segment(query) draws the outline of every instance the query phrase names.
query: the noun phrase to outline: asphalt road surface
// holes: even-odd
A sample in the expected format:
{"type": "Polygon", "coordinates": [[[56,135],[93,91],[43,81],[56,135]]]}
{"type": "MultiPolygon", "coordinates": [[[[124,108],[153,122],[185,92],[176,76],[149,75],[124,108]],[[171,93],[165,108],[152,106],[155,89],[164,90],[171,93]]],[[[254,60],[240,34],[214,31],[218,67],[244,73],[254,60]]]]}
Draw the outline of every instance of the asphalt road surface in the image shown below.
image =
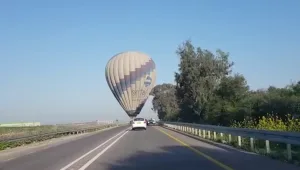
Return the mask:
{"type": "Polygon", "coordinates": [[[129,130],[129,126],[124,126],[105,131],[83,138],[59,145],[0,163],[0,170],[131,170],[135,169],[148,170],[228,170],[264,170],[268,169],[277,170],[299,170],[299,167],[270,159],[266,157],[239,151],[238,150],[225,148],[217,145],[208,144],[181,134],[159,127],[150,127],[146,130],[133,131],[129,130]]]}

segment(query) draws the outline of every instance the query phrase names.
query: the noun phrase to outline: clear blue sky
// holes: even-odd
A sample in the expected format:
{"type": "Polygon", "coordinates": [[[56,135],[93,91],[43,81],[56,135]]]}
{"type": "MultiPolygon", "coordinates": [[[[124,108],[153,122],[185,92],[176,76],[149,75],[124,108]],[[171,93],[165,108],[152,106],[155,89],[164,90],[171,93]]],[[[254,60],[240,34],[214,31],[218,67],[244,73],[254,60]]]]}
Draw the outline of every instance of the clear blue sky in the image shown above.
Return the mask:
{"type": "MultiPolygon", "coordinates": [[[[158,74],[158,83],[172,83],[179,59],[175,53],[177,46],[187,39],[191,39],[195,45],[211,50],[219,48],[232,54],[230,59],[235,62],[234,71],[241,73],[246,77],[252,89],[265,88],[271,85],[282,87],[291,81],[300,80],[300,55],[299,51],[300,43],[300,0],[253,0],[249,1],[233,0],[187,0],[183,1],[165,0],[154,0],[150,1],[130,0],[123,1],[119,0],[104,1],[96,0],[85,1],[79,0],[53,0],[49,1],[33,0],[7,0],[0,2],[0,122],[39,121],[43,123],[101,120],[128,119],[126,115],[117,102],[108,88],[104,75],[105,64],[116,53],[129,50],[138,50],[149,54],[156,62],[158,74]]],[[[154,116],[149,104],[142,111],[141,116],[154,116]]]]}

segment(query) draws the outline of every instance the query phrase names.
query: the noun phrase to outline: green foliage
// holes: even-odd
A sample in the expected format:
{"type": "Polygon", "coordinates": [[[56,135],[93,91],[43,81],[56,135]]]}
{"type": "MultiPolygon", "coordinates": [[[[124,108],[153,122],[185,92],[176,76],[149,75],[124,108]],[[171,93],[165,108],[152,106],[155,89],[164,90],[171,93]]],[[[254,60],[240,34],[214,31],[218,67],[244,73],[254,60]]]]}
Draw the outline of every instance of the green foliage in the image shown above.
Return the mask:
{"type": "Polygon", "coordinates": [[[177,73],[175,73],[175,80],[177,84],[176,89],[176,95],[178,103],[180,109],[179,116],[183,121],[192,122],[197,122],[202,121],[207,119],[207,112],[210,108],[209,102],[211,101],[218,84],[222,78],[229,74],[231,71],[230,69],[233,64],[228,61],[228,54],[218,49],[215,54],[207,50],[202,50],[200,47],[196,48],[192,45],[191,41],[186,41],[183,45],[178,48],[177,53],[179,55],[180,59],[179,69],[177,73]]]}
{"type": "Polygon", "coordinates": [[[158,115],[159,119],[164,120],[172,121],[176,121],[178,116],[178,109],[177,102],[175,94],[175,85],[169,84],[161,84],[163,85],[158,85],[154,88],[150,94],[151,95],[155,96],[154,97],[152,101],[153,106],[153,110],[158,112],[158,115]]]}
{"type": "Polygon", "coordinates": [[[286,131],[291,131],[300,132],[300,120],[296,118],[294,118],[289,114],[287,114],[285,119],[283,119],[277,116],[278,115],[272,115],[268,114],[265,116],[263,116],[257,120],[252,119],[254,118],[244,119],[245,120],[239,122],[235,121],[232,122],[231,127],[242,128],[247,128],[265,130],[286,131]]]}
{"type": "Polygon", "coordinates": [[[178,47],[176,53],[180,59],[178,70],[175,74],[175,79],[176,85],[168,84],[157,85],[152,92],[153,98],[153,109],[157,112],[160,119],[165,120],[199,123],[237,127],[289,131],[299,131],[299,121],[296,117],[300,115],[300,82],[290,84],[283,88],[278,88],[271,86],[265,90],[249,90],[246,80],[242,74],[232,74],[232,70],[233,62],[229,61],[229,53],[218,50],[214,53],[208,50],[196,47],[188,40],[178,47]]]}

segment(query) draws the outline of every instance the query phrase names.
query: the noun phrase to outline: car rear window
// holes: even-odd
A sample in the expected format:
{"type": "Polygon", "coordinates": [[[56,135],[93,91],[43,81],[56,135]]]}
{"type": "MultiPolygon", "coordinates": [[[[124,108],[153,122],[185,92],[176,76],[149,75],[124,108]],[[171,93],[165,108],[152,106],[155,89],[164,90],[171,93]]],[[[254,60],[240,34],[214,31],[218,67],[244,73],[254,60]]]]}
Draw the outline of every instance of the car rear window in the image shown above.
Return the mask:
{"type": "Polygon", "coordinates": [[[134,121],[144,121],[144,118],[135,118],[134,121]]]}

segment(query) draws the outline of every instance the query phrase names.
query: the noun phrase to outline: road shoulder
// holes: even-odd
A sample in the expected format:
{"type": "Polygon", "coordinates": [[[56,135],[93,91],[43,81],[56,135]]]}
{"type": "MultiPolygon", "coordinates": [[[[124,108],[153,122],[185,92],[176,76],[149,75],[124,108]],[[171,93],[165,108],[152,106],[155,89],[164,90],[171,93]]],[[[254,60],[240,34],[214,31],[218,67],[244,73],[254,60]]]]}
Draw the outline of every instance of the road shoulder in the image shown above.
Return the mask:
{"type": "Polygon", "coordinates": [[[177,139],[183,142],[197,150],[213,158],[218,161],[223,163],[235,169],[251,170],[256,169],[261,170],[265,169],[280,170],[284,169],[295,170],[299,169],[299,167],[276,160],[273,160],[269,158],[264,156],[246,152],[240,151],[240,150],[223,147],[221,145],[213,144],[201,141],[183,134],[181,134],[169,129],[161,127],[157,127],[158,130],[161,130],[173,136],[177,139]]]}

